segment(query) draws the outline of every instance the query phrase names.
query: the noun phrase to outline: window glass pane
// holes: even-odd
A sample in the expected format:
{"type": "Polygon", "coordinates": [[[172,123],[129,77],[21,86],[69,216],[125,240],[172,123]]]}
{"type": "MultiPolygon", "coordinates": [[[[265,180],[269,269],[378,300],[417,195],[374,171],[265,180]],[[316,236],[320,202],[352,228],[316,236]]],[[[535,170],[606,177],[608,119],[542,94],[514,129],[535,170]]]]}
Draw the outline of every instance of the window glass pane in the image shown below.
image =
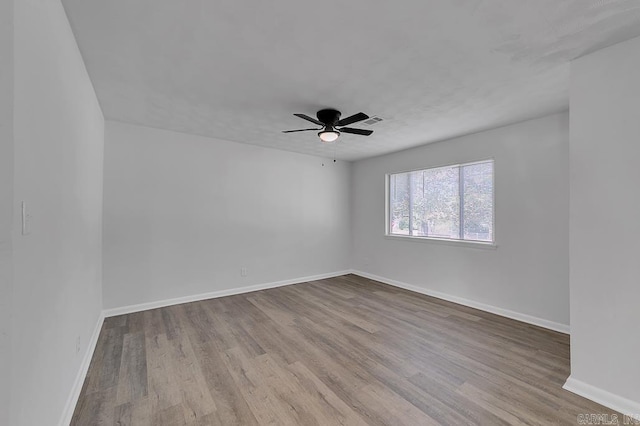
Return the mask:
{"type": "Polygon", "coordinates": [[[390,233],[395,234],[409,235],[409,179],[407,173],[391,175],[390,182],[390,196],[389,217],[390,223],[389,225],[390,233]]]}
{"type": "Polygon", "coordinates": [[[486,162],[442,167],[390,175],[389,182],[389,233],[412,236],[494,242],[493,203],[493,161],[486,162]]]}
{"type": "Polygon", "coordinates": [[[464,166],[462,172],[463,176],[464,198],[464,234],[463,238],[467,240],[486,241],[493,241],[493,162],[482,163],[464,166]]]}
{"type": "Polygon", "coordinates": [[[458,167],[446,167],[414,172],[415,180],[414,223],[414,235],[423,236],[459,239],[459,181],[458,167]]]}
{"type": "Polygon", "coordinates": [[[412,235],[417,236],[426,236],[425,213],[426,205],[424,187],[424,171],[410,172],[411,207],[412,217],[411,223],[412,227],[412,235]]]}

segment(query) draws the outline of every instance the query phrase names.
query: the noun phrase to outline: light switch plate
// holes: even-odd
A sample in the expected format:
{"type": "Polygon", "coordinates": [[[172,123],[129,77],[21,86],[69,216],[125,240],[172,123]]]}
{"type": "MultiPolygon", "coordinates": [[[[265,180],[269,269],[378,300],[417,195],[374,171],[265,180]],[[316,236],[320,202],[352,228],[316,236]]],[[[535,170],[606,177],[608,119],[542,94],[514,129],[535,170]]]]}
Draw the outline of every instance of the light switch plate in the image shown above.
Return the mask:
{"type": "Polygon", "coordinates": [[[26,236],[30,234],[30,220],[31,216],[29,214],[27,210],[27,204],[23,200],[22,205],[22,236],[26,236]]]}

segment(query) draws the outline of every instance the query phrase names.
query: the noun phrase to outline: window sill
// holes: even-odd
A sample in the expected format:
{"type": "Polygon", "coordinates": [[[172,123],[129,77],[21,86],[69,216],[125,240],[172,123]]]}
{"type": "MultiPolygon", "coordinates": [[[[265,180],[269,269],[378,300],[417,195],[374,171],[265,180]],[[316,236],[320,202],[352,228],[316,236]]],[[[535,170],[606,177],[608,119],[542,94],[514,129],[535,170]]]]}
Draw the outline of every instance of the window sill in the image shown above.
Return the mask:
{"type": "Polygon", "coordinates": [[[432,243],[444,245],[482,249],[496,250],[498,246],[495,242],[486,242],[462,240],[458,240],[441,238],[426,237],[406,236],[402,235],[384,234],[385,239],[394,240],[401,240],[422,243],[432,243]]]}

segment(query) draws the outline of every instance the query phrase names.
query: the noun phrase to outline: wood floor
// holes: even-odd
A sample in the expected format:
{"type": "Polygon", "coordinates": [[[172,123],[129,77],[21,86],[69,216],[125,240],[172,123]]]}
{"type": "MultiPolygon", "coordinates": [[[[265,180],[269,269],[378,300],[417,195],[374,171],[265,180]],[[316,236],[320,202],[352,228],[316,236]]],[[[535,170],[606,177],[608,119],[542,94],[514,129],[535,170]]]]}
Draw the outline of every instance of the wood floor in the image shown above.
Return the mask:
{"type": "Polygon", "coordinates": [[[569,374],[569,336],[389,286],[350,274],[342,277],[163,308],[106,319],[94,355],[73,419],[72,425],[385,425],[474,424],[491,425],[514,424],[577,424],[577,414],[614,412],[560,388],[569,374]]]}

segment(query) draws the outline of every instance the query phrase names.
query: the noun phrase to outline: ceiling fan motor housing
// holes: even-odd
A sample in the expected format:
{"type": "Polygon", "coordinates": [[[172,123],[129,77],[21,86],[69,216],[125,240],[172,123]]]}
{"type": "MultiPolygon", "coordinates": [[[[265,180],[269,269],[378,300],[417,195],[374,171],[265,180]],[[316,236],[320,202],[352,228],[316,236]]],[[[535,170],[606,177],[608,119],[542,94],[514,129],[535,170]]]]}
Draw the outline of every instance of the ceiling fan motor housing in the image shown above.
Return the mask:
{"type": "Polygon", "coordinates": [[[322,109],[317,112],[317,116],[318,120],[328,126],[333,127],[340,119],[341,115],[340,111],[332,109],[322,109]]]}

